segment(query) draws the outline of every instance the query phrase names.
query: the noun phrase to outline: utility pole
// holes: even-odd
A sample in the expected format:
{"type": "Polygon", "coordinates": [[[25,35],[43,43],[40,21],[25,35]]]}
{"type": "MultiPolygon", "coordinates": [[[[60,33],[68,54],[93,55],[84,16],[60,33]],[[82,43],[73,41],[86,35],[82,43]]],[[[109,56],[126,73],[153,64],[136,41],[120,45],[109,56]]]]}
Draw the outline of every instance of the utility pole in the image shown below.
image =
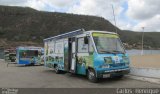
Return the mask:
{"type": "Polygon", "coordinates": [[[115,26],[116,34],[117,32],[117,28],[115,15],[113,4],[111,4],[113,13],[115,26]]]}
{"type": "Polygon", "coordinates": [[[143,43],[144,39],[144,28],[146,27],[142,27],[142,31],[143,29],[142,34],[142,49],[141,54],[142,56],[144,52],[143,51],[144,41],[143,43]]]}

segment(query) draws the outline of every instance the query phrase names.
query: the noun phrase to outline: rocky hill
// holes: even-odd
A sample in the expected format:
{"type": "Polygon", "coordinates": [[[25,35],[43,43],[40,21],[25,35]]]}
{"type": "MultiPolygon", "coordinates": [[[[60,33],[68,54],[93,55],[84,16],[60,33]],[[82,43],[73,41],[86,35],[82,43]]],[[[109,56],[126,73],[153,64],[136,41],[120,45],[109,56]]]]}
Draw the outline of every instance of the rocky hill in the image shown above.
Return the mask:
{"type": "MultiPolygon", "coordinates": [[[[0,42],[1,42],[0,46],[9,47],[17,46],[22,45],[28,45],[43,46],[43,39],[49,37],[60,34],[78,29],[83,28],[86,30],[104,30],[112,32],[114,32],[116,27],[109,22],[109,21],[105,19],[100,17],[90,16],[79,15],[62,13],[50,12],[39,11],[26,7],[18,7],[0,6],[0,42]]],[[[117,28],[119,34],[122,40],[127,48],[140,48],[141,44],[141,37],[142,33],[140,32],[135,32],[123,30],[121,30],[117,28]]],[[[143,46],[147,49],[156,49],[160,48],[160,40],[159,42],[160,37],[160,33],[155,32],[145,33],[144,42],[145,46],[143,46]]]]}

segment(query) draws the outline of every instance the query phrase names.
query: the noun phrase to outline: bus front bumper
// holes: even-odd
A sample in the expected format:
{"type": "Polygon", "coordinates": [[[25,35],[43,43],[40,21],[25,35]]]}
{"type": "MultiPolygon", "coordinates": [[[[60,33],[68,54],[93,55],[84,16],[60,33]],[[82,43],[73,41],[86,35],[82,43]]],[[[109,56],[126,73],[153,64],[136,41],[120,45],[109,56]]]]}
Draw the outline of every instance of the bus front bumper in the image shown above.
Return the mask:
{"type": "Polygon", "coordinates": [[[97,78],[106,78],[114,76],[124,75],[130,73],[130,68],[123,68],[125,69],[121,69],[107,70],[102,70],[104,71],[100,70],[102,71],[97,71],[97,78]]]}

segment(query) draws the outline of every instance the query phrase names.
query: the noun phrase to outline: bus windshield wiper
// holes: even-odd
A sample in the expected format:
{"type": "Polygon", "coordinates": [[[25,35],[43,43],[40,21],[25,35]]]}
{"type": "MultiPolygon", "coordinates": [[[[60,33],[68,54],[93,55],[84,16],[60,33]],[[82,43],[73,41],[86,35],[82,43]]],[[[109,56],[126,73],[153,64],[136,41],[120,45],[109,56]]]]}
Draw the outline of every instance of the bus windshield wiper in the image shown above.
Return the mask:
{"type": "Polygon", "coordinates": [[[102,51],[98,51],[101,53],[114,53],[110,51],[100,50],[102,51]]]}
{"type": "Polygon", "coordinates": [[[111,51],[115,53],[120,53],[124,54],[124,52],[115,50],[111,51]]]}

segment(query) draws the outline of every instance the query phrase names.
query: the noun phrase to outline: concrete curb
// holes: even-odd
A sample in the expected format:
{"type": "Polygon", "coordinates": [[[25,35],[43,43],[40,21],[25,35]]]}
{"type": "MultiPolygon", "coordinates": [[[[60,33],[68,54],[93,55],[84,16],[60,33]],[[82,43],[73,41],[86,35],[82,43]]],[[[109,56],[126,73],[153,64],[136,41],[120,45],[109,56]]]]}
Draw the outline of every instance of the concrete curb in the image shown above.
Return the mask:
{"type": "Polygon", "coordinates": [[[4,59],[0,59],[0,61],[4,62],[4,59]]]}
{"type": "Polygon", "coordinates": [[[132,75],[126,75],[126,77],[137,80],[149,82],[157,84],[160,84],[160,79],[156,78],[145,77],[132,75]]]}
{"type": "Polygon", "coordinates": [[[143,68],[131,67],[131,70],[130,75],[140,76],[141,77],[154,78],[160,79],[160,68],[143,68]]]}

